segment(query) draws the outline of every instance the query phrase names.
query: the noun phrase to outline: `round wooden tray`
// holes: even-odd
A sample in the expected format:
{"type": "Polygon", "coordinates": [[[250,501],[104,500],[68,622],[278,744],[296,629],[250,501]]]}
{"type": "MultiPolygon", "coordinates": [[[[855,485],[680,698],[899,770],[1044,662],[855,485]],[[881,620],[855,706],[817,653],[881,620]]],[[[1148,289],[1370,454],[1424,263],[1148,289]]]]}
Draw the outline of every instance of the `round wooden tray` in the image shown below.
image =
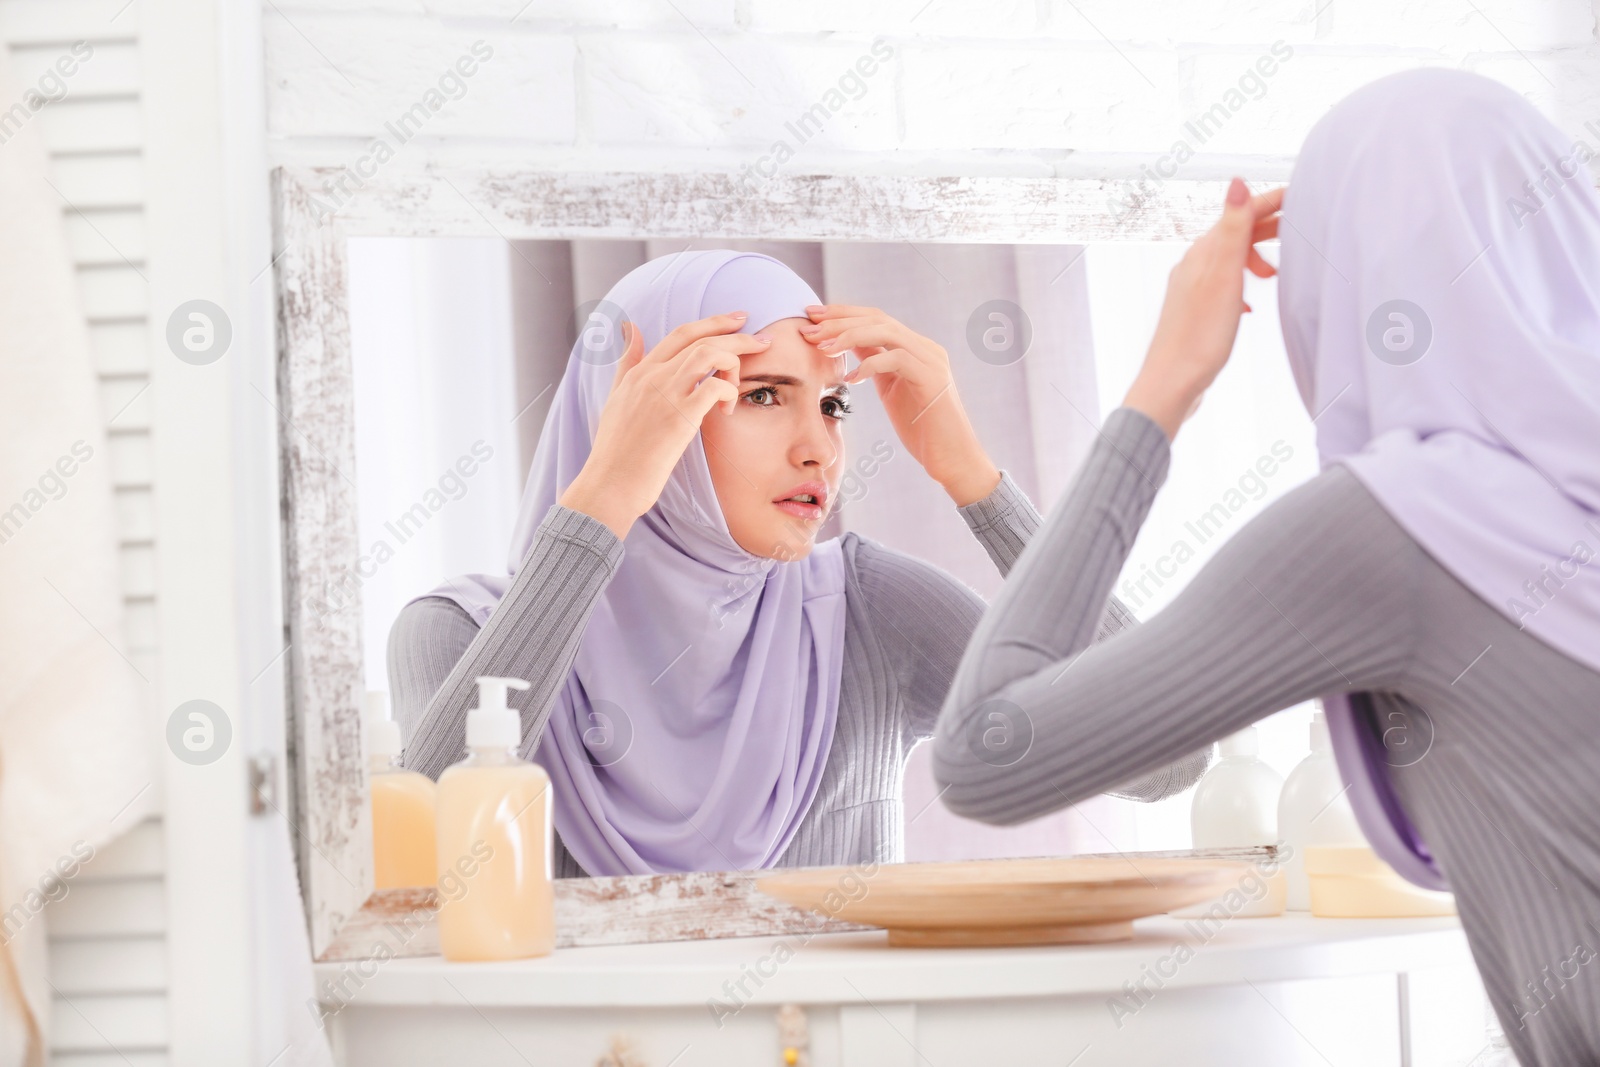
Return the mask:
{"type": "Polygon", "coordinates": [[[850,867],[808,868],[759,878],[760,890],[793,905],[840,920],[887,928],[890,946],[987,946],[1105,942],[1132,938],[1132,920],[1214,898],[1224,892],[1248,870],[1247,863],[1205,859],[1155,858],[1128,859],[1088,857],[883,864],[870,874],[850,867]]]}

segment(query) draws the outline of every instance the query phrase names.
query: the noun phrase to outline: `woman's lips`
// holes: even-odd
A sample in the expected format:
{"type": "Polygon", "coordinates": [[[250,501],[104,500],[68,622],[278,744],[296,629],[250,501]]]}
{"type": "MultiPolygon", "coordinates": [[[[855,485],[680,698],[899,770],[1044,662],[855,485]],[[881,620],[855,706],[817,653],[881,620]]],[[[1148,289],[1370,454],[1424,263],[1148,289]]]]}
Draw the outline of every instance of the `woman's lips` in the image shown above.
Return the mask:
{"type": "Polygon", "coordinates": [[[806,521],[817,521],[823,518],[830,494],[829,488],[824,481],[813,479],[793,487],[781,498],[772,502],[788,514],[806,521]],[[810,499],[795,499],[802,497],[810,499]]]}
{"type": "Polygon", "coordinates": [[[823,508],[820,504],[802,502],[795,500],[783,500],[774,502],[777,507],[791,515],[809,521],[822,519],[823,514],[823,508]]]}

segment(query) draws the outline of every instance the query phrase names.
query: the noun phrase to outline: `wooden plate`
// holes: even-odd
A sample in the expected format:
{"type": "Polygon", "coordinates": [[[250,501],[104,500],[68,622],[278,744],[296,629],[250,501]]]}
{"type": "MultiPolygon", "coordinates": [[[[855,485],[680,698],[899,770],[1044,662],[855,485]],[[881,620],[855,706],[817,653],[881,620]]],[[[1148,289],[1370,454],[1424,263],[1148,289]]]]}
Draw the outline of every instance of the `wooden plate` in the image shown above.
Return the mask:
{"type": "Polygon", "coordinates": [[[985,946],[1108,942],[1132,938],[1132,920],[1214,898],[1229,889],[1248,869],[1247,863],[1202,859],[1140,859],[1077,857],[892,864],[865,869],[848,867],[810,868],[759,878],[760,890],[796,906],[836,919],[887,928],[890,946],[985,946]]]}

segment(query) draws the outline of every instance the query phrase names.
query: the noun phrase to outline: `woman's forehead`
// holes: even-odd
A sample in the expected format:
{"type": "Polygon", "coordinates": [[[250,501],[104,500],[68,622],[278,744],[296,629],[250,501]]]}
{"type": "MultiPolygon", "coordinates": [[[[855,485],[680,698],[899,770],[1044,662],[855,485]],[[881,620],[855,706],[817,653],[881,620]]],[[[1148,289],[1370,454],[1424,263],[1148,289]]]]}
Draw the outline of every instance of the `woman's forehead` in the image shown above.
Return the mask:
{"type": "Polygon", "coordinates": [[[839,384],[849,369],[843,356],[833,356],[819,350],[798,333],[799,327],[809,322],[803,318],[786,318],[772,323],[756,331],[773,337],[773,344],[765,351],[741,357],[741,374],[770,373],[787,375],[824,387],[839,384]]]}

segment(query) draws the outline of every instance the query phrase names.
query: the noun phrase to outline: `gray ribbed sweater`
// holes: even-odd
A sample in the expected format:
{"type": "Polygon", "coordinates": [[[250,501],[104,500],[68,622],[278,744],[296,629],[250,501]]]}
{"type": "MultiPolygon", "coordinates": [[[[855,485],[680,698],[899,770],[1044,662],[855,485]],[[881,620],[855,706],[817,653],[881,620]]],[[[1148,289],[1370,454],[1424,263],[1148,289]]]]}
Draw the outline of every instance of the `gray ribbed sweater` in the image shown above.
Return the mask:
{"type": "MultiPolygon", "coordinates": [[[[819,791],[777,867],[902,861],[903,857],[903,770],[912,746],[929,738],[961,654],[985,607],[973,589],[931,564],[848,532],[842,539],[846,569],[846,631],[838,719],[819,791]]],[[[393,704],[405,741],[405,764],[434,778],[463,755],[466,713],[474,702],[474,677],[492,675],[526,678],[533,688],[521,696],[525,758],[537,747],[555,694],[569,674],[587,618],[622,560],[624,545],[601,521],[556,504],[538,528],[529,553],[505,599],[481,631],[467,613],[447,598],[425,598],[405,607],[391,630],[387,657],[393,704]]],[[[1040,524],[1040,515],[1005,473],[989,497],[958,510],[1004,575],[1040,524]]],[[[1192,786],[1210,762],[1210,745],[1200,745],[1141,775],[1106,784],[1118,795],[1148,802],[1192,786]]],[[[1135,624],[1131,611],[1112,597],[1093,628],[1101,638],[1135,624]]],[[[556,836],[554,869],[561,878],[585,873],[556,836]]]]}
{"type": "Polygon", "coordinates": [[[1166,608],[1138,627],[1090,647],[1103,606],[1168,469],[1169,441],[1160,427],[1140,412],[1122,407],[1110,414],[1078,477],[1024,552],[972,638],[937,725],[932,764],[948,808],[999,825],[1036,818],[1190,752],[1283,708],[1332,690],[1371,691],[1379,725],[1403,724],[1408,747],[1396,747],[1392,776],[1401,801],[1451,883],[1472,951],[1511,1046],[1524,1067],[1600,1063],[1600,673],[1532,637],[1459,581],[1401,528],[1347,468],[1335,464],[1275,502],[1228,540],[1166,608]],[[968,741],[975,717],[1001,700],[1032,724],[1033,744],[1022,759],[1000,769],[968,741]]]}

